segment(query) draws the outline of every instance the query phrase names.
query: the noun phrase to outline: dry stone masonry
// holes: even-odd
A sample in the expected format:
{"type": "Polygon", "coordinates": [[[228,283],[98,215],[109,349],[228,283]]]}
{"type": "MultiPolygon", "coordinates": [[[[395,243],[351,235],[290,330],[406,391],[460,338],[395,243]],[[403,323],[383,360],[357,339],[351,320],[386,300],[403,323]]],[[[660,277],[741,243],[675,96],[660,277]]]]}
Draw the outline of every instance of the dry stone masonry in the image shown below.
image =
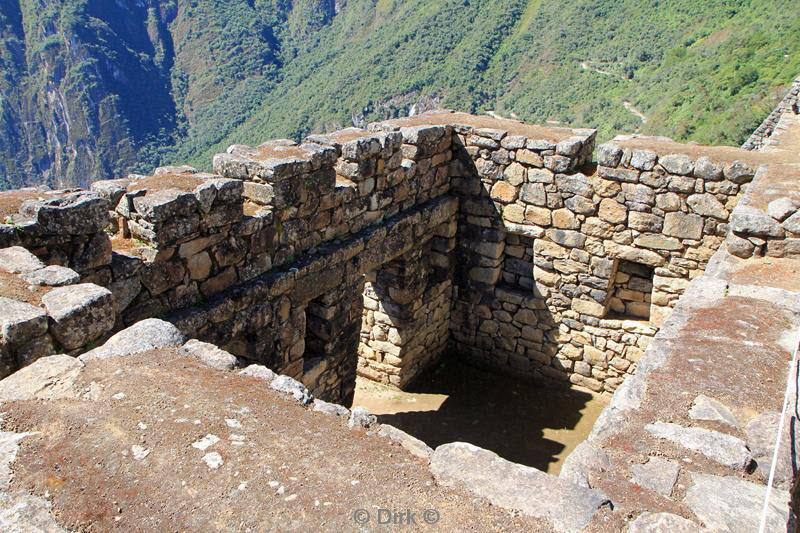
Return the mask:
{"type": "MultiPolygon", "coordinates": [[[[122,357],[107,384],[123,379],[126,360],[150,373],[198,371],[169,357],[191,358],[217,371],[198,381],[198,389],[236,377],[256,382],[304,406],[296,418],[329,415],[353,431],[375,434],[401,446],[443,487],[477,496],[556,531],[754,531],[761,511],[787,377],[785,366],[796,346],[800,312],[800,192],[797,188],[800,123],[794,90],[759,139],[760,151],[677,143],[665,138],[621,136],[596,148],[594,130],[547,128],[457,113],[437,112],[309,137],[301,144],[279,139],[255,147],[235,145],[213,159],[213,175],[187,167],[165,167],[143,176],[94,183],[91,191],[22,190],[0,194],[0,354],[0,402],[79,401],[91,411],[111,392],[95,381],[76,387],[84,375],[122,357]],[[380,425],[364,408],[350,409],[357,374],[402,388],[445,353],[503,372],[570,383],[615,395],[587,438],[568,458],[558,477],[510,462],[468,443],[448,443],[434,449],[395,428],[380,425]]],[[[766,511],[770,530],[783,530],[789,518],[797,448],[786,445],[778,456],[776,489],[766,511]]],[[[48,501],[19,491],[0,482],[0,504],[17,508],[12,520],[53,522],[48,501]]],[[[209,434],[190,443],[210,472],[226,472],[220,436],[209,434]]],[[[2,433],[0,459],[6,470],[29,434],[2,433]]],[[[156,452],[138,441],[130,449],[131,460],[144,464],[156,452]]],[[[782,442],[798,438],[792,418],[782,442]]],[[[240,430],[240,420],[225,418],[226,428],[240,430]]],[[[237,432],[231,450],[246,438],[237,432]]]]}
{"type": "MultiPolygon", "coordinates": [[[[40,307],[47,308],[49,329],[33,328],[27,337],[4,340],[5,374],[43,355],[61,351],[78,354],[121,328],[154,316],[169,319],[188,335],[217,345],[245,360],[266,365],[303,382],[320,397],[345,402],[353,395],[355,374],[403,388],[446,350],[501,371],[570,382],[598,391],[612,392],[635,370],[644,350],[692,278],[698,277],[727,234],[731,210],[759,165],[750,152],[732,149],[698,157],[693,147],[661,139],[622,137],[598,147],[597,165],[592,165],[595,131],[546,128],[455,113],[433,113],[308,138],[302,145],[283,139],[256,146],[235,145],[214,158],[214,174],[200,173],[189,167],[166,167],[144,176],[93,183],[91,191],[45,193],[23,201],[2,232],[12,264],[3,267],[10,275],[33,269],[48,287],[58,274],[81,287],[67,300],[45,294],[40,307]],[[45,272],[43,264],[75,270],[45,272]]],[[[27,316],[45,316],[29,308],[27,316]]]]}

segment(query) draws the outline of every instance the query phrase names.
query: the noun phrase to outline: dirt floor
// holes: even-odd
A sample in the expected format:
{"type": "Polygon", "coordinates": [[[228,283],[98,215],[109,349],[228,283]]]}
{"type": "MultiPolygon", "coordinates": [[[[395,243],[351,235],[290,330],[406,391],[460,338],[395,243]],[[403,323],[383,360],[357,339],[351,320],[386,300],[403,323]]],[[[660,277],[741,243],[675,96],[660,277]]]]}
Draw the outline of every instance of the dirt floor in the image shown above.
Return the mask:
{"type": "Polygon", "coordinates": [[[41,307],[41,300],[42,296],[52,290],[52,287],[31,285],[14,274],[9,273],[0,269],[0,295],[4,297],[41,307]]]}
{"type": "Polygon", "coordinates": [[[78,390],[86,391],[82,399],[4,404],[4,430],[41,432],[23,440],[14,467],[13,489],[29,490],[52,501],[54,512],[63,525],[75,531],[340,531],[397,530],[399,525],[377,525],[379,510],[415,511],[416,525],[402,530],[478,531],[549,531],[542,522],[514,516],[467,494],[437,487],[426,465],[386,439],[349,429],[338,418],[310,411],[270,390],[263,381],[211,369],[169,350],[89,363],[79,379],[78,390]],[[356,523],[368,515],[369,523],[356,523]]]}
{"type": "Polygon", "coordinates": [[[576,446],[588,436],[595,421],[610,399],[606,397],[574,388],[551,386],[488,372],[449,359],[423,375],[405,392],[364,379],[358,379],[354,404],[368,408],[382,422],[398,427],[422,440],[432,447],[449,442],[464,441],[491,450],[508,460],[534,467],[557,476],[563,462],[576,446]]]}

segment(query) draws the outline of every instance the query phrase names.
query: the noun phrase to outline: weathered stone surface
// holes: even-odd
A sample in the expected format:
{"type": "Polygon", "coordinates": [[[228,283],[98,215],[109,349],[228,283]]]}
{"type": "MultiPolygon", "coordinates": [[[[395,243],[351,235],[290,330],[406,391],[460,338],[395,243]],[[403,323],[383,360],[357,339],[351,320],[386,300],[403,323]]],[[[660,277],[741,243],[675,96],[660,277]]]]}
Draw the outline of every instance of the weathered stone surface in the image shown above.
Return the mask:
{"type": "Polygon", "coordinates": [[[20,246],[13,246],[8,248],[0,249],[0,269],[10,273],[27,273],[39,270],[45,267],[44,263],[26,249],[20,246]]]}
{"type": "Polygon", "coordinates": [[[681,213],[682,212],[672,212],[665,215],[663,232],[667,235],[677,237],[683,239],[688,239],[699,240],[702,236],[704,222],[702,217],[698,215],[681,213]]]}
{"type": "Polygon", "coordinates": [[[724,168],[724,174],[727,179],[736,184],[742,184],[751,181],[755,174],[754,170],[746,163],[739,161],[735,161],[724,168]]]}
{"type": "Polygon", "coordinates": [[[645,429],[656,437],[662,438],[699,453],[720,464],[738,470],[748,471],[753,463],[753,457],[742,440],[727,434],[700,428],[688,428],[675,424],[658,422],[653,424],[648,424],[645,429]]]}
{"type": "Polygon", "coordinates": [[[784,232],[777,221],[759,209],[747,206],[738,206],[732,213],[730,222],[732,230],[737,233],[746,235],[778,237],[782,236],[784,232]]]}
{"type": "Polygon", "coordinates": [[[702,216],[712,217],[723,221],[728,219],[728,212],[715,196],[711,194],[695,194],[687,197],[687,203],[694,212],[702,216]]]}
{"type": "Polygon", "coordinates": [[[112,206],[108,200],[95,193],[87,191],[70,193],[62,197],[41,201],[33,201],[25,202],[20,210],[27,215],[35,218],[42,233],[52,234],[85,235],[101,232],[109,223],[109,212],[112,206]]]}
{"type": "Polygon", "coordinates": [[[19,276],[30,284],[44,286],[53,286],[55,287],[75,284],[80,281],[80,275],[72,269],[55,265],[50,265],[38,270],[21,274],[19,276]]]}
{"type": "Polygon", "coordinates": [[[348,422],[348,427],[352,429],[355,428],[359,428],[368,429],[377,423],[377,417],[371,414],[370,411],[363,407],[354,407],[351,412],[348,422]]]}
{"type": "Polygon", "coordinates": [[[739,427],[738,422],[732,412],[724,405],[720,402],[704,395],[699,395],[694,401],[689,412],[689,417],[694,420],[713,421],[722,423],[735,428],[739,427]]]}
{"type": "Polygon", "coordinates": [[[313,397],[306,387],[301,383],[288,376],[282,375],[278,375],[270,384],[272,389],[290,396],[303,405],[308,405],[313,401],[313,397]]]}
{"type": "MultiPolygon", "coordinates": [[[[775,444],[780,423],[780,412],[768,412],[757,416],[748,422],[745,428],[747,444],[756,460],[759,472],[764,480],[768,479],[774,453],[775,444]]],[[[793,479],[794,465],[800,463],[800,451],[797,446],[793,446],[786,444],[800,441],[800,428],[794,426],[794,435],[792,435],[792,425],[787,418],[783,431],[776,469],[775,478],[776,486],[789,490],[793,479]]]]}
{"type": "Polygon", "coordinates": [[[700,533],[703,531],[700,526],[680,516],[669,513],[656,513],[644,512],[627,528],[627,533],[700,533]]]}
{"type": "MultiPolygon", "coordinates": [[[[684,502],[710,530],[737,533],[750,533],[758,531],[759,523],[767,488],[735,477],[723,477],[692,472],[692,483],[687,492],[684,502]]],[[[773,489],[767,511],[767,531],[785,531],[789,516],[789,494],[785,491],[773,489]]]]}
{"type": "Polygon", "coordinates": [[[51,510],[51,504],[43,498],[23,492],[0,492],[0,530],[10,533],[67,533],[67,531],[58,524],[51,510]]]}
{"type": "Polygon", "coordinates": [[[395,427],[387,424],[381,424],[378,430],[378,435],[387,438],[400,445],[413,455],[422,459],[429,460],[434,450],[422,441],[395,427]]]}
{"type": "Polygon", "coordinates": [[[44,310],[29,304],[6,298],[0,296],[0,308],[2,312],[0,316],[0,333],[4,342],[11,345],[19,345],[33,338],[43,335],[48,330],[47,315],[44,310]]]}
{"type": "Polygon", "coordinates": [[[791,215],[795,213],[800,207],[800,203],[792,199],[785,197],[771,201],[768,205],[767,211],[770,216],[780,222],[782,222],[791,215]]]}
{"type": "Polygon", "coordinates": [[[248,366],[239,372],[240,376],[241,375],[252,377],[271,383],[277,376],[274,372],[265,366],[261,365],[254,365],[256,364],[248,366]]]}
{"type": "Polygon", "coordinates": [[[313,411],[320,412],[325,414],[349,419],[350,415],[350,410],[342,405],[328,402],[315,398],[313,402],[313,411]]]}
{"type": "Polygon", "coordinates": [[[44,295],[42,301],[48,312],[50,324],[50,330],[55,339],[68,350],[76,349],[99,338],[110,331],[114,325],[114,311],[112,294],[108,289],[92,284],[80,284],[75,286],[57,288],[44,295]]]}
{"type": "Polygon", "coordinates": [[[659,158],[659,162],[664,169],[671,174],[686,176],[691,175],[694,169],[694,164],[689,158],[689,157],[683,154],[670,154],[659,158]]]}
{"type": "Polygon", "coordinates": [[[608,455],[602,449],[584,441],[579,444],[569,455],[563,464],[560,472],[559,477],[581,487],[590,488],[590,475],[593,473],[598,474],[610,469],[611,465],[608,455]]]}
{"type": "Polygon", "coordinates": [[[184,335],[173,325],[160,319],[145,319],[115,334],[102,346],[86,353],[79,357],[83,362],[95,359],[103,359],[111,357],[122,357],[154,349],[179,347],[185,343],[184,335]]]}
{"type": "Polygon", "coordinates": [[[236,357],[212,344],[206,343],[195,339],[191,339],[180,348],[190,356],[198,359],[205,364],[213,368],[221,370],[230,370],[235,368],[238,363],[236,357]]]}
{"type": "Polygon", "coordinates": [[[464,488],[498,506],[527,515],[549,520],[557,532],[577,532],[583,530],[597,510],[608,503],[608,499],[600,492],[575,485],[565,480],[551,476],[534,468],[512,463],[501,458],[494,453],[466,443],[457,442],[438,446],[431,458],[431,471],[439,484],[454,488],[464,488]]]}
{"type": "Polygon", "coordinates": [[[678,477],[680,467],[678,463],[659,457],[650,457],[647,463],[643,464],[635,464],[631,466],[632,480],[636,484],[659,493],[667,497],[670,497],[678,477]]]}
{"type": "Polygon", "coordinates": [[[78,397],[79,391],[73,390],[73,384],[82,370],[84,365],[80,360],[63,354],[60,354],[41,358],[11,375],[0,381],[0,401],[37,400],[68,398],[78,397]]]}

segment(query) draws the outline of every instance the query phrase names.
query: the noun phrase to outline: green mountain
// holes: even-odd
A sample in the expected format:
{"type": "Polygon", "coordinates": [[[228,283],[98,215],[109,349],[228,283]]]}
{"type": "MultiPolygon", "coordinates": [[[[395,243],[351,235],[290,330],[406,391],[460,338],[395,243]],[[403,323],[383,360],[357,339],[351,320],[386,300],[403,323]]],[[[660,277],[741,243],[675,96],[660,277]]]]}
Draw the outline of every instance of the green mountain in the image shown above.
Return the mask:
{"type": "Polygon", "coordinates": [[[792,0],[311,0],[6,0],[0,6],[0,187],[29,184],[78,185],[159,164],[188,162],[207,169],[212,155],[234,142],[253,144],[273,137],[293,137],[405,114],[437,105],[476,113],[491,112],[535,122],[599,128],[601,141],[616,133],[638,131],[707,143],[740,144],[781,98],[782,92],[800,71],[800,13],[792,0]]]}

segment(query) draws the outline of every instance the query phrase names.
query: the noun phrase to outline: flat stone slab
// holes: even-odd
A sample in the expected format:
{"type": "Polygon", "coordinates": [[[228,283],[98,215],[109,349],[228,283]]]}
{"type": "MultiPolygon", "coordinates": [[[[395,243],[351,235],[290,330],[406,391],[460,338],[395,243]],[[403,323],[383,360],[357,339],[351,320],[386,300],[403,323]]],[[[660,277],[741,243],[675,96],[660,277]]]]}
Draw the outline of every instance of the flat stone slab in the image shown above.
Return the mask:
{"type": "MultiPolygon", "coordinates": [[[[762,508],[766,494],[766,486],[756,484],[734,477],[723,477],[696,473],[692,473],[692,484],[688,490],[684,502],[710,530],[734,533],[752,533],[758,531],[762,508]]],[[[789,492],[773,488],[767,512],[767,531],[773,532],[786,531],[789,517],[789,492]]]]}
{"type": "Polygon", "coordinates": [[[212,344],[207,343],[194,339],[187,341],[181,349],[189,355],[198,359],[208,366],[221,370],[232,370],[237,366],[238,362],[236,357],[212,344]]]}
{"type": "Polygon", "coordinates": [[[81,361],[88,361],[94,359],[103,359],[111,357],[122,357],[153,349],[178,347],[184,344],[185,338],[181,332],[172,324],[158,319],[147,319],[137,323],[132,326],[115,334],[102,346],[80,356],[81,361]]]}
{"type": "Polygon", "coordinates": [[[0,308],[2,312],[0,316],[0,334],[2,342],[12,345],[18,345],[40,336],[47,332],[48,326],[46,312],[42,309],[26,303],[6,298],[0,296],[0,308]]]}
{"type": "Polygon", "coordinates": [[[77,284],[80,280],[80,275],[72,269],[55,265],[51,265],[34,271],[20,274],[20,278],[34,285],[47,286],[52,286],[56,287],[77,284]]]}
{"type": "Polygon", "coordinates": [[[710,421],[719,422],[735,428],[739,428],[739,424],[732,412],[724,405],[720,402],[714,399],[704,395],[699,395],[695,400],[689,412],[689,417],[694,420],[710,421]]]}
{"type": "Polygon", "coordinates": [[[82,362],[75,358],[62,354],[58,354],[41,358],[0,381],[0,402],[5,401],[39,400],[69,398],[77,397],[78,393],[72,388],[73,384],[84,366],[82,362]]]}
{"type": "Polygon", "coordinates": [[[680,469],[679,463],[659,457],[650,457],[647,463],[634,465],[631,467],[632,477],[632,481],[638,485],[652,490],[667,497],[670,497],[678,477],[680,469]]]}
{"type": "Polygon", "coordinates": [[[42,297],[42,301],[48,311],[51,325],[50,330],[55,339],[68,350],[76,349],[99,338],[113,329],[115,320],[112,294],[109,290],[94,284],[88,283],[65,287],[57,288],[49,292],[42,297]]]}
{"type": "Polygon", "coordinates": [[[431,456],[431,469],[438,483],[451,488],[464,488],[500,507],[520,512],[525,515],[549,520],[558,532],[577,532],[582,530],[600,508],[608,503],[608,499],[598,491],[578,486],[535,469],[510,462],[489,451],[467,443],[456,442],[439,446],[431,456]]]}
{"type": "Polygon", "coordinates": [[[30,272],[44,268],[45,264],[25,248],[18,246],[13,246],[8,248],[0,249],[0,269],[10,273],[21,273],[30,272]]]}
{"type": "MultiPolygon", "coordinates": [[[[755,417],[746,425],[745,429],[747,444],[756,460],[759,472],[765,481],[769,477],[780,418],[780,412],[767,412],[755,417]]],[[[788,415],[784,425],[775,476],[775,485],[786,490],[790,489],[793,478],[793,464],[800,462],[800,450],[791,446],[792,439],[791,432],[791,425],[788,415]]],[[[795,427],[794,443],[800,441],[800,428],[795,427]]]]}
{"type": "Polygon", "coordinates": [[[648,424],[645,429],[654,436],[664,439],[701,454],[722,465],[738,470],[747,471],[753,465],[753,457],[742,440],[727,434],[700,428],[687,428],[676,424],[657,422],[653,424],[648,424]]]}

